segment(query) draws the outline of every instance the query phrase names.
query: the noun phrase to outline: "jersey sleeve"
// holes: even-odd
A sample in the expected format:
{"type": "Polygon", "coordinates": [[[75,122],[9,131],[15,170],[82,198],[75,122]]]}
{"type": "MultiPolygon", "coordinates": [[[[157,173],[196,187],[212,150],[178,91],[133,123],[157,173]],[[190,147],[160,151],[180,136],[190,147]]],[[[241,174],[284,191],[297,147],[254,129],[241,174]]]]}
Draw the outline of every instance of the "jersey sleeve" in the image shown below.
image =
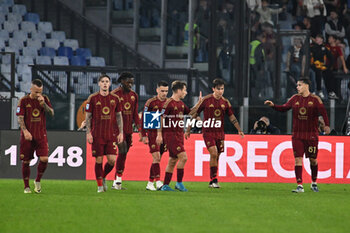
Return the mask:
{"type": "Polygon", "coordinates": [[[230,102],[228,101],[230,100],[225,100],[227,101],[227,105],[228,105],[226,110],[226,114],[230,117],[230,116],[234,115],[234,113],[230,102]]]}
{"type": "Polygon", "coordinates": [[[149,109],[151,102],[152,101],[146,101],[146,104],[145,102],[144,108],[142,112],[141,121],[142,126],[141,127],[141,135],[144,137],[148,136],[147,135],[146,131],[143,126],[144,118],[144,112],[147,112],[149,109]]]}
{"type": "Polygon", "coordinates": [[[24,116],[25,114],[25,102],[22,97],[19,102],[17,107],[16,114],[18,116],[24,116]]]}
{"type": "Polygon", "coordinates": [[[44,96],[45,103],[51,108],[52,108],[52,105],[48,97],[46,96],[44,96]]]}
{"type": "Polygon", "coordinates": [[[86,112],[88,112],[92,113],[93,111],[93,98],[90,96],[87,101],[86,107],[85,111],[86,109],[86,112]]]}
{"type": "Polygon", "coordinates": [[[186,115],[190,113],[191,109],[185,104],[184,105],[184,115],[186,115]]]}
{"type": "Polygon", "coordinates": [[[288,100],[288,102],[282,105],[274,105],[273,109],[274,109],[281,112],[285,112],[291,109],[296,97],[296,95],[293,96],[293,97],[288,100]]]}
{"type": "Polygon", "coordinates": [[[142,128],[141,127],[140,116],[139,118],[138,111],[138,95],[135,95],[135,103],[133,115],[133,120],[138,129],[142,128]]]}
{"type": "Polygon", "coordinates": [[[329,121],[328,117],[327,112],[323,104],[321,99],[318,96],[317,101],[318,99],[317,104],[318,113],[322,115],[323,119],[324,119],[325,125],[329,127],[330,123],[329,125],[329,121]]]}

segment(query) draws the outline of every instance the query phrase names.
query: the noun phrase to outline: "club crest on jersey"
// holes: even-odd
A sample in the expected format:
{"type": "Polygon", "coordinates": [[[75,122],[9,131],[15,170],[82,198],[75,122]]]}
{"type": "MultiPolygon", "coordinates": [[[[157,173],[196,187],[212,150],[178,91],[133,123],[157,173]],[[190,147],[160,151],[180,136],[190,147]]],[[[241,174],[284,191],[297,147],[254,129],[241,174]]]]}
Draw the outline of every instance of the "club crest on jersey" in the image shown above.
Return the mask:
{"type": "Polygon", "coordinates": [[[312,106],[314,104],[312,103],[314,102],[310,101],[309,100],[308,105],[312,106]]]}
{"type": "Polygon", "coordinates": [[[214,112],[214,115],[217,117],[221,115],[221,110],[220,109],[216,109],[214,112]]]}
{"type": "Polygon", "coordinates": [[[40,115],[40,111],[39,110],[35,108],[32,113],[33,118],[34,117],[38,117],[40,115]]]}
{"type": "Polygon", "coordinates": [[[135,97],[133,96],[131,96],[131,100],[134,101],[135,101],[135,97]]]}
{"type": "Polygon", "coordinates": [[[99,101],[95,104],[97,105],[101,105],[101,102],[99,101]]]}
{"type": "Polygon", "coordinates": [[[105,106],[102,110],[102,113],[106,115],[110,113],[110,111],[109,107],[105,106]]]}
{"type": "Polygon", "coordinates": [[[307,112],[306,108],[304,107],[303,107],[299,109],[299,112],[301,115],[305,115],[307,112]]]}
{"type": "Polygon", "coordinates": [[[131,106],[132,105],[128,102],[127,101],[124,105],[124,108],[127,110],[129,110],[131,106]]]}

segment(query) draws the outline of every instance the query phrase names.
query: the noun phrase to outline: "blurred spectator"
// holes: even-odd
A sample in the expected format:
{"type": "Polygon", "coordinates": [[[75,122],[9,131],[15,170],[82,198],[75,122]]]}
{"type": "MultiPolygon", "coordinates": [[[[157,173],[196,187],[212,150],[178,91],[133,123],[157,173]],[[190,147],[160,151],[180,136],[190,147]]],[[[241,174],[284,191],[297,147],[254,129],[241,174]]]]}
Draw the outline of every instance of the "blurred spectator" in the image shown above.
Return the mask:
{"type": "Polygon", "coordinates": [[[278,14],[282,12],[285,8],[285,7],[277,9],[272,9],[267,6],[269,6],[269,2],[266,0],[262,0],[262,7],[257,9],[256,11],[260,14],[260,23],[268,22],[269,23],[273,25],[274,25],[273,21],[272,20],[272,14],[278,14]]]}
{"type": "Polygon", "coordinates": [[[303,25],[304,25],[303,29],[311,31],[310,32],[310,39],[314,42],[315,42],[315,38],[318,33],[317,34],[316,28],[312,27],[311,24],[311,19],[307,17],[306,16],[303,20],[303,25]]]}
{"type": "MultiPolygon", "coordinates": [[[[193,29],[193,34],[194,32],[193,38],[193,42],[194,58],[196,58],[198,54],[199,44],[199,28],[197,24],[195,23],[194,22],[193,29]]],[[[185,27],[184,28],[184,39],[183,46],[188,46],[189,40],[189,23],[186,23],[185,27]]]]}
{"type": "Polygon", "coordinates": [[[325,27],[326,38],[328,41],[328,36],[331,35],[335,36],[341,40],[345,37],[345,31],[344,27],[342,23],[338,18],[338,14],[335,9],[330,12],[330,19],[326,22],[325,27]]]}
{"type": "Polygon", "coordinates": [[[133,0],[113,0],[113,6],[114,10],[128,10],[133,8],[133,0]]]}
{"type": "Polygon", "coordinates": [[[343,22],[343,24],[345,28],[345,32],[348,43],[350,43],[350,2],[348,1],[346,2],[345,2],[343,6],[344,7],[343,14],[343,18],[342,16],[343,22]]]}
{"type": "Polygon", "coordinates": [[[270,121],[268,117],[264,116],[257,121],[255,121],[253,129],[251,129],[250,134],[272,134],[277,135],[281,133],[279,128],[276,127],[270,124],[270,121]]]}
{"type": "MultiPolygon", "coordinates": [[[[319,135],[326,135],[324,130],[325,126],[325,124],[324,120],[322,116],[319,116],[318,121],[319,122],[318,127],[319,135]]],[[[338,133],[333,129],[332,129],[329,135],[338,135],[338,133]]]]}
{"type": "Polygon", "coordinates": [[[327,10],[328,11],[326,12],[337,11],[341,5],[341,0],[324,0],[325,5],[327,10]]]}
{"type": "Polygon", "coordinates": [[[207,0],[200,0],[198,8],[196,12],[196,19],[195,21],[197,22],[200,29],[199,44],[199,46],[198,57],[195,59],[199,62],[207,62],[208,60],[208,38],[209,34],[210,16],[210,9],[209,9],[207,0]]]}
{"type": "Polygon", "coordinates": [[[246,0],[247,6],[251,9],[249,10],[254,11],[258,8],[261,8],[261,0],[246,0]]]}
{"type": "Polygon", "coordinates": [[[263,95],[262,90],[266,85],[266,80],[265,75],[266,77],[265,64],[265,52],[263,48],[263,43],[267,42],[266,41],[266,36],[263,34],[258,34],[257,39],[250,42],[250,60],[249,58],[250,65],[251,77],[250,82],[251,86],[251,96],[258,96],[259,98],[263,98],[263,95]]]}
{"type": "Polygon", "coordinates": [[[334,87],[332,81],[333,76],[331,68],[334,63],[334,59],[332,54],[326,47],[323,42],[323,35],[317,35],[315,39],[316,43],[313,43],[310,49],[311,55],[311,67],[315,72],[316,75],[317,93],[323,100],[325,97],[322,91],[321,81],[323,76],[324,83],[329,94],[329,98],[336,98],[334,91],[334,87]]]}
{"type": "Polygon", "coordinates": [[[324,4],[323,0],[304,0],[304,9],[306,10],[306,14],[311,20],[311,28],[313,29],[309,30],[314,34],[310,34],[314,37],[318,34],[322,34],[323,29],[324,25],[324,18],[327,14],[327,11],[324,4]]]}

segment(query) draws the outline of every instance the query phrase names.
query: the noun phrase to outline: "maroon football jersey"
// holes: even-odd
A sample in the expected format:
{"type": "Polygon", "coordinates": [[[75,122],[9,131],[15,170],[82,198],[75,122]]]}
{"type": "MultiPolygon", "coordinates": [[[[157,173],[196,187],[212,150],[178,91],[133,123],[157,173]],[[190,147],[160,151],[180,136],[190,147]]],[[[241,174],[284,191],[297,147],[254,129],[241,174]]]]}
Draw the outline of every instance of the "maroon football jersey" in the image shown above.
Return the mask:
{"type": "Polygon", "coordinates": [[[182,128],[179,122],[184,120],[184,115],[188,114],[191,110],[185,105],[183,101],[179,100],[180,101],[176,101],[172,98],[170,98],[164,103],[162,111],[164,120],[163,128],[163,132],[175,132],[177,133],[184,132],[184,122],[182,128]]]}
{"type": "Polygon", "coordinates": [[[103,96],[98,92],[89,96],[86,106],[86,112],[92,113],[91,131],[93,138],[102,138],[107,140],[111,140],[115,139],[116,135],[115,129],[116,127],[116,113],[121,111],[121,107],[118,96],[110,93],[106,96],[103,96]]]}
{"type": "MultiPolygon", "coordinates": [[[[18,104],[16,116],[24,116],[24,122],[27,129],[31,134],[34,140],[35,139],[40,139],[44,137],[46,137],[46,122],[45,111],[43,107],[42,107],[37,99],[34,99],[30,98],[30,94],[27,95],[21,98],[18,104]]],[[[52,108],[52,106],[47,96],[43,95],[46,104],[51,108],[52,108]]],[[[21,130],[21,135],[23,138],[23,133],[21,130]]]]}
{"type": "Polygon", "coordinates": [[[284,112],[292,108],[293,114],[293,128],[292,137],[298,139],[313,140],[318,139],[318,117],[320,113],[323,116],[326,126],[329,126],[329,122],[326,110],[321,100],[318,96],[311,94],[309,96],[305,97],[299,94],[294,95],[288,102],[283,105],[275,105],[274,108],[278,111],[284,112]]]}
{"type": "Polygon", "coordinates": [[[204,114],[204,118],[203,121],[211,120],[212,123],[213,119],[216,121],[220,121],[221,123],[221,127],[215,127],[215,124],[209,124],[210,127],[203,127],[202,131],[203,135],[212,137],[217,138],[224,138],[224,118],[226,113],[229,117],[233,115],[233,111],[230,103],[226,98],[222,97],[218,99],[217,99],[212,95],[214,94],[210,94],[204,97],[203,97],[202,101],[198,108],[193,110],[199,115],[203,110],[204,114]]]}
{"type": "Polygon", "coordinates": [[[117,95],[119,97],[122,108],[123,122],[123,130],[125,134],[131,134],[133,133],[133,129],[132,125],[133,121],[136,125],[139,129],[141,125],[140,119],[138,113],[138,97],[137,93],[133,91],[125,92],[122,87],[119,87],[112,91],[112,93],[117,95]]]}
{"type": "MultiPolygon", "coordinates": [[[[150,112],[154,112],[158,111],[161,112],[164,105],[167,99],[167,98],[164,100],[163,101],[157,98],[159,97],[155,96],[147,100],[145,104],[143,112],[147,111],[150,112]]],[[[147,129],[147,132],[150,133],[157,133],[157,129],[147,129]]],[[[143,137],[147,136],[146,135],[146,130],[142,127],[141,132],[143,137]]],[[[142,118],[141,122],[143,122],[143,115],[142,113],[142,118]]]]}

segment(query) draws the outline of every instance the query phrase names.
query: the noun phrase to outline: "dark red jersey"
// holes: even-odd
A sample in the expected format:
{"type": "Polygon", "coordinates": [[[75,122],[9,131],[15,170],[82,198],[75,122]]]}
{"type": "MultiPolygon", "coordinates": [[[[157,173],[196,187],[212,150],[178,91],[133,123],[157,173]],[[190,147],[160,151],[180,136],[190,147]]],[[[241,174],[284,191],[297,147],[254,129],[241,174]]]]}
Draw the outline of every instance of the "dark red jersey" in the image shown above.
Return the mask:
{"type": "Polygon", "coordinates": [[[116,113],[121,111],[121,107],[118,96],[111,93],[106,96],[103,96],[98,92],[89,96],[86,106],[86,112],[92,113],[91,131],[93,138],[100,138],[108,140],[112,140],[116,138],[116,133],[115,129],[117,128],[116,123],[116,113]]]}
{"type": "Polygon", "coordinates": [[[166,132],[183,133],[184,131],[185,124],[184,119],[184,115],[189,114],[190,110],[181,100],[177,101],[176,101],[172,98],[170,98],[164,103],[162,111],[164,120],[163,125],[163,132],[166,132]]]}
{"type": "Polygon", "coordinates": [[[139,129],[141,125],[140,119],[138,113],[138,97],[137,93],[131,90],[129,92],[125,92],[122,87],[119,87],[112,91],[112,93],[117,95],[119,97],[122,108],[123,122],[123,130],[125,134],[131,134],[133,133],[133,129],[132,125],[133,121],[136,125],[139,129]]]}
{"type": "Polygon", "coordinates": [[[204,118],[203,121],[210,121],[209,127],[203,127],[202,129],[203,135],[212,137],[217,138],[224,138],[224,118],[226,113],[229,117],[233,115],[232,107],[230,103],[227,99],[223,97],[216,99],[213,94],[209,94],[203,98],[199,106],[191,111],[199,115],[203,110],[204,114],[204,118]],[[221,126],[217,127],[213,124],[213,120],[218,121],[216,122],[221,122],[221,126]]]}
{"type": "MultiPolygon", "coordinates": [[[[338,62],[337,62],[339,57],[344,55],[343,54],[342,50],[339,46],[335,46],[327,45],[326,46],[331,52],[333,56],[335,62],[334,63],[332,68],[335,70],[339,69],[338,68],[338,62]]],[[[329,62],[329,60],[327,60],[327,65],[329,62]]]]}
{"type": "MultiPolygon", "coordinates": [[[[32,99],[29,94],[21,98],[18,104],[16,116],[24,116],[24,122],[27,129],[31,134],[34,140],[35,139],[40,139],[44,137],[46,137],[46,122],[45,111],[43,107],[42,107],[37,99],[32,99]]],[[[51,108],[52,108],[51,104],[47,96],[43,95],[46,104],[51,108]]],[[[21,135],[23,138],[23,133],[21,130],[21,135]]]]}
{"type": "MultiPolygon", "coordinates": [[[[157,98],[159,97],[155,96],[147,100],[145,104],[143,112],[154,112],[158,111],[161,112],[164,105],[167,99],[163,100],[163,101],[157,98]]],[[[147,132],[153,134],[153,133],[155,134],[157,133],[157,129],[147,129],[147,132]]],[[[146,128],[145,130],[142,126],[141,132],[143,137],[146,136],[146,128]]],[[[142,120],[141,120],[143,123],[143,113],[142,116],[142,120]]]]}
{"type": "Polygon", "coordinates": [[[318,117],[320,113],[323,116],[326,126],[329,126],[329,122],[326,110],[321,100],[318,96],[312,94],[308,95],[310,96],[304,97],[298,93],[290,98],[289,101],[283,105],[275,105],[273,108],[278,111],[284,112],[292,108],[293,114],[293,128],[292,137],[297,139],[312,140],[318,139],[318,117]]]}

